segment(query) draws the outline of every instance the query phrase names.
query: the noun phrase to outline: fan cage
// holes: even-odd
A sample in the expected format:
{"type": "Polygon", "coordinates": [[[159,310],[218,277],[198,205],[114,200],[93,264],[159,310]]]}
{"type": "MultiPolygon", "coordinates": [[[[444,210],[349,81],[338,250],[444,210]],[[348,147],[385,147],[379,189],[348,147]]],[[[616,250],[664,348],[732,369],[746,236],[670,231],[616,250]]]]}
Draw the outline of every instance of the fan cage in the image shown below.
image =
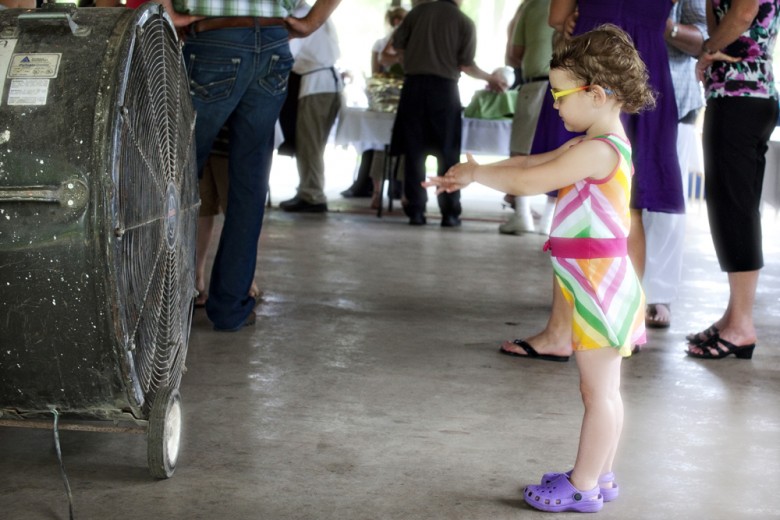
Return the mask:
{"type": "Polygon", "coordinates": [[[124,92],[120,96],[114,147],[117,156],[114,182],[117,187],[115,242],[116,280],[123,349],[129,359],[128,376],[135,402],[141,407],[141,415],[147,416],[158,391],[166,387],[178,388],[183,373],[191,321],[194,292],[194,251],[191,246],[196,233],[198,199],[194,144],[194,117],[181,52],[173,26],[161,9],[152,9],[139,14],[131,47],[124,92]]]}

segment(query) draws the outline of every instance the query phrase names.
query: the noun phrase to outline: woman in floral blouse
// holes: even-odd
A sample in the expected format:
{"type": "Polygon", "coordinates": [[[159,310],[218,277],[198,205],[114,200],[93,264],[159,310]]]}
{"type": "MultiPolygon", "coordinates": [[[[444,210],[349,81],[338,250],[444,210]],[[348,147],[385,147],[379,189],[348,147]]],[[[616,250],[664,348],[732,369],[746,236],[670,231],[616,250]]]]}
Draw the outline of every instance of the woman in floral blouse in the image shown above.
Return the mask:
{"type": "Polygon", "coordinates": [[[733,354],[739,359],[751,359],[756,343],[756,333],[753,320],[753,308],[760,269],[763,265],[762,238],[760,204],[768,139],[774,129],[778,115],[778,95],[775,87],[772,66],[772,54],[778,29],[778,12],[780,0],[708,0],[708,23],[710,38],[704,42],[696,71],[704,82],[707,96],[703,136],[708,213],[713,241],[720,266],[728,275],[730,292],[728,305],[723,315],[705,330],[688,336],[688,355],[696,358],[719,359],[733,354]]]}

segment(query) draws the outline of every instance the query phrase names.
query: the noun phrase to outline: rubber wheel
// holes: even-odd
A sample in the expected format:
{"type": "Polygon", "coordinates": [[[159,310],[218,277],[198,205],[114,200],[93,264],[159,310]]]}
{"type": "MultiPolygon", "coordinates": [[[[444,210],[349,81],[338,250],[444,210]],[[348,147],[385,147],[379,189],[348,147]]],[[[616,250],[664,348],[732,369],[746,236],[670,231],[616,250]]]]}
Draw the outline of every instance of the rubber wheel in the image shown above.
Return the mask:
{"type": "Polygon", "coordinates": [[[159,479],[167,479],[173,475],[178,458],[181,438],[182,418],[181,398],[177,388],[165,387],[159,390],[154,400],[149,418],[147,432],[148,454],[148,464],[151,475],[159,479]]]}

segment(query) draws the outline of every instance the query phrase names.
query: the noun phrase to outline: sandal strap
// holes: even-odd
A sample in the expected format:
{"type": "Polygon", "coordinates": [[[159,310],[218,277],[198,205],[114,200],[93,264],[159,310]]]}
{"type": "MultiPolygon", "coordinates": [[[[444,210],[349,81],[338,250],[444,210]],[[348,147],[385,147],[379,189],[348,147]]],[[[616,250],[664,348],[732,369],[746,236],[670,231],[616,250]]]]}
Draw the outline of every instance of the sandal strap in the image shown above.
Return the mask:
{"type": "Polygon", "coordinates": [[[699,348],[711,358],[722,357],[727,355],[731,352],[731,348],[735,346],[719,337],[720,334],[716,333],[708,339],[700,344],[699,348]],[[710,349],[713,349],[719,353],[713,355],[710,349]],[[720,345],[722,344],[726,347],[724,348],[720,345]]]}

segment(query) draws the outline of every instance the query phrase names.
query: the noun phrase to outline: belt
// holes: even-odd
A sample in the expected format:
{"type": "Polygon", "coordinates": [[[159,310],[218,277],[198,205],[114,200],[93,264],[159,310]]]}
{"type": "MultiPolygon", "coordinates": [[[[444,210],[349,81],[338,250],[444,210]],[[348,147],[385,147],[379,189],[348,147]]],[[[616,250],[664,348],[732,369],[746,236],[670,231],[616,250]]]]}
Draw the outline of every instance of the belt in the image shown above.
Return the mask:
{"type": "Polygon", "coordinates": [[[609,258],[621,257],[627,255],[627,238],[573,238],[552,237],[544,244],[543,251],[551,250],[552,257],[582,259],[609,258]]]}
{"type": "Polygon", "coordinates": [[[549,80],[548,76],[536,76],[538,77],[525,78],[524,81],[526,83],[545,81],[545,82],[549,80]]]}
{"type": "Polygon", "coordinates": [[[207,18],[193,23],[191,27],[193,32],[197,33],[207,31],[229,28],[243,28],[259,26],[284,26],[284,19],[277,17],[245,17],[217,17],[207,18]]]}

